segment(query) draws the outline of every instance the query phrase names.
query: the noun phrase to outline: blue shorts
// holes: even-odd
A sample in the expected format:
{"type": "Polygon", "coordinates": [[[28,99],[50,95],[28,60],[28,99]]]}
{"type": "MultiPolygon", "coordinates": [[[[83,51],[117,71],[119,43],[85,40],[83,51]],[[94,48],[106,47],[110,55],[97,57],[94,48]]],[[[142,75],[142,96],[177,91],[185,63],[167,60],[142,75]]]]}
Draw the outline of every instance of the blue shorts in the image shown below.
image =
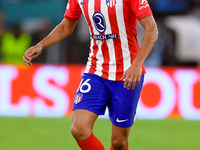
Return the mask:
{"type": "Polygon", "coordinates": [[[113,81],[105,79],[93,74],[89,74],[85,73],[82,78],[82,80],[79,86],[75,96],[73,110],[78,109],[84,109],[92,112],[97,114],[98,115],[102,115],[105,113],[106,107],[108,107],[109,113],[109,117],[112,123],[117,126],[122,127],[130,127],[133,125],[137,106],[144,80],[144,76],[141,77],[141,81],[139,86],[137,86],[133,89],[127,90],[129,89],[124,88],[124,81],[113,81]]]}

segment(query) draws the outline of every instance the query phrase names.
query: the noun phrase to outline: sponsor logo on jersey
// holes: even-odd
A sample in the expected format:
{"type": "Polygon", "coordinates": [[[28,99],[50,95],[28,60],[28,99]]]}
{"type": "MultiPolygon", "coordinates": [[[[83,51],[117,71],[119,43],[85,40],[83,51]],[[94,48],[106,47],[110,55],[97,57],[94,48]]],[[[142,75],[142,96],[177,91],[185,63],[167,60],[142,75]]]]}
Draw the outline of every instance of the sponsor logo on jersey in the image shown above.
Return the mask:
{"type": "MultiPolygon", "coordinates": [[[[103,14],[99,12],[95,12],[97,13],[94,13],[93,17],[93,21],[95,26],[95,29],[100,33],[104,33],[106,29],[106,25],[105,18],[103,14]]],[[[99,35],[92,35],[92,37],[96,40],[103,40],[114,39],[118,38],[118,34],[116,33],[112,34],[101,35],[103,34],[99,35]]]]}
{"type": "Polygon", "coordinates": [[[93,18],[92,16],[94,24],[97,31],[101,33],[105,32],[106,28],[106,24],[104,15],[102,13],[98,12],[96,12],[95,14],[94,12],[93,18]]]}
{"type": "Polygon", "coordinates": [[[106,0],[106,5],[110,7],[111,8],[116,5],[116,0],[106,0]]]}
{"type": "Polygon", "coordinates": [[[112,34],[102,35],[92,35],[92,37],[96,40],[104,40],[113,39],[117,39],[118,38],[118,34],[116,33],[112,34]]]}
{"type": "Polygon", "coordinates": [[[142,6],[139,7],[139,10],[145,9],[145,8],[149,7],[148,1],[146,0],[140,0],[139,2],[142,6]]]}
{"type": "Polygon", "coordinates": [[[80,102],[81,102],[82,98],[83,98],[83,94],[79,93],[77,93],[75,97],[75,99],[74,103],[77,104],[80,102]]]}
{"type": "Polygon", "coordinates": [[[140,0],[139,3],[142,4],[147,4],[148,3],[147,0],[140,0]]]}
{"type": "Polygon", "coordinates": [[[84,1],[86,2],[81,1],[81,5],[83,5],[89,2],[90,1],[84,1]]]}

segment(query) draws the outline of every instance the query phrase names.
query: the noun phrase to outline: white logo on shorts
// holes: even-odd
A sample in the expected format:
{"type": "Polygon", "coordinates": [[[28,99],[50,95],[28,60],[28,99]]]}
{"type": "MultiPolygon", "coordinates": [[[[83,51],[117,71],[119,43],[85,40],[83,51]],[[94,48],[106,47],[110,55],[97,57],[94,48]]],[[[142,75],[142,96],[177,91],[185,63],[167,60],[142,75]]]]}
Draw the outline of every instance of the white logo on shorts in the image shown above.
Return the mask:
{"type": "Polygon", "coordinates": [[[124,122],[129,120],[127,119],[123,120],[119,120],[119,119],[118,117],[116,121],[120,123],[120,122],[124,122]]]}

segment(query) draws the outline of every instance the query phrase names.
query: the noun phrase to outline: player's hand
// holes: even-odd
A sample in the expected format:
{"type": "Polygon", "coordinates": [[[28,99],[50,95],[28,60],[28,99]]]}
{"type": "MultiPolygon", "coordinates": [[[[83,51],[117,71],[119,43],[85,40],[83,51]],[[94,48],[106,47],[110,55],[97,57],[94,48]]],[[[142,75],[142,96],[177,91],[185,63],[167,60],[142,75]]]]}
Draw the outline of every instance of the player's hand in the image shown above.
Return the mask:
{"type": "Polygon", "coordinates": [[[37,46],[30,47],[25,53],[23,57],[24,62],[26,66],[32,65],[31,60],[35,58],[41,53],[42,49],[42,48],[36,45],[37,46]]]}
{"type": "Polygon", "coordinates": [[[137,84],[137,87],[140,83],[142,71],[142,65],[138,65],[133,63],[125,72],[121,80],[125,81],[124,82],[124,88],[130,89],[131,87],[132,84],[132,89],[134,89],[137,84]]]}

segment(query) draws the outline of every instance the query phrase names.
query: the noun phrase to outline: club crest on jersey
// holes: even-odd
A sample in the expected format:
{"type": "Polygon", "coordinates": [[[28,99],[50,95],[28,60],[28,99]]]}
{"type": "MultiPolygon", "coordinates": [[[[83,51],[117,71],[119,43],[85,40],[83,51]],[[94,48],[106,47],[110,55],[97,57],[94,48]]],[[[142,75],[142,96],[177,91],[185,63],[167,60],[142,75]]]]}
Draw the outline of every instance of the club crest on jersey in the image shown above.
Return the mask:
{"type": "Polygon", "coordinates": [[[79,93],[77,93],[75,97],[74,103],[77,104],[80,102],[81,102],[82,98],[83,98],[83,94],[79,93]]]}
{"type": "Polygon", "coordinates": [[[116,5],[116,0],[106,0],[106,5],[110,7],[111,8],[116,5]]]}

